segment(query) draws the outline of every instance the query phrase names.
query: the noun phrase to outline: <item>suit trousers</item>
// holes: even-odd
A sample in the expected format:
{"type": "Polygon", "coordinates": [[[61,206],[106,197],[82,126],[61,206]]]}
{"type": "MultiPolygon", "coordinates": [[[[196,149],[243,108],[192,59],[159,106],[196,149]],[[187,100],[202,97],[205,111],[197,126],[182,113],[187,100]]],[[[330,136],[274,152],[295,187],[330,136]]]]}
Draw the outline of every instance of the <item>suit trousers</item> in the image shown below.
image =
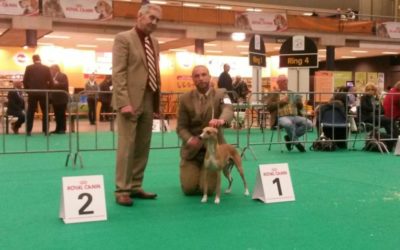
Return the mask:
{"type": "Polygon", "coordinates": [[[153,113],[153,103],[154,93],[150,90],[146,90],[141,107],[138,107],[136,113],[133,117],[125,117],[119,111],[117,114],[118,138],[118,145],[116,157],[116,195],[127,195],[134,191],[141,189],[144,176],[144,171],[148,161],[152,133],[153,113]]]}
{"type": "Polygon", "coordinates": [[[56,126],[55,131],[59,132],[60,131],[66,131],[66,113],[67,105],[66,103],[64,104],[53,104],[54,113],[56,122],[56,126]]]}
{"type": "Polygon", "coordinates": [[[96,98],[88,97],[87,101],[88,103],[88,117],[91,125],[95,124],[96,120],[96,106],[97,102],[96,98]]]}
{"type": "Polygon", "coordinates": [[[42,112],[42,132],[47,133],[48,131],[48,102],[49,98],[45,94],[39,93],[30,93],[28,96],[28,100],[27,119],[27,133],[31,133],[33,126],[34,114],[37,108],[38,101],[42,112]]]}

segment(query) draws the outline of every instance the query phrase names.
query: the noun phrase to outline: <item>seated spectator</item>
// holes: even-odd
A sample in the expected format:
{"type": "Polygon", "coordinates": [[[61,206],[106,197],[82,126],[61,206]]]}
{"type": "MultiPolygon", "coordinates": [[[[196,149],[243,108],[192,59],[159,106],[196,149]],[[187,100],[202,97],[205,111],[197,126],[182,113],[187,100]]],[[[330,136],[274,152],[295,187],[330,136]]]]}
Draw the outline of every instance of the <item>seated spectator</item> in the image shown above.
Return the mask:
{"type": "Polygon", "coordinates": [[[291,151],[293,145],[301,152],[305,152],[304,145],[298,141],[300,137],[304,135],[308,129],[312,128],[312,122],[308,119],[303,116],[303,105],[301,96],[291,93],[287,91],[287,85],[288,81],[285,75],[280,75],[277,80],[278,88],[281,93],[275,94],[270,94],[266,101],[267,107],[272,116],[276,116],[278,125],[284,128],[287,134],[284,137],[288,151],[291,151]]]}
{"type": "Polygon", "coordinates": [[[19,129],[21,126],[25,121],[25,102],[23,98],[22,94],[20,90],[22,87],[22,82],[16,81],[12,83],[15,90],[12,90],[8,92],[8,96],[7,113],[8,116],[13,116],[18,118],[16,122],[11,123],[12,129],[15,134],[19,134],[19,129]]]}
{"type": "Polygon", "coordinates": [[[233,101],[236,102],[246,102],[247,100],[247,96],[249,92],[249,90],[246,83],[242,80],[241,76],[236,76],[235,80],[233,84],[233,89],[236,93],[237,99],[233,101]]]}
{"type": "Polygon", "coordinates": [[[384,114],[386,118],[396,120],[400,120],[400,81],[398,81],[388,92],[385,96],[384,99],[383,104],[384,110],[384,114]]]}
{"type": "Polygon", "coordinates": [[[336,141],[335,144],[340,148],[347,148],[347,144],[346,142],[348,135],[348,126],[347,111],[343,102],[343,100],[346,100],[346,93],[336,93],[332,98],[327,104],[320,105],[315,111],[316,119],[316,125],[320,135],[321,134],[324,133],[324,135],[336,141]],[[325,123],[329,125],[322,128],[320,128],[321,123],[325,123]]]}
{"type": "Polygon", "coordinates": [[[365,90],[365,94],[361,97],[360,104],[360,113],[361,121],[373,124],[374,127],[383,127],[388,135],[392,138],[398,138],[398,129],[396,123],[391,119],[383,116],[383,110],[381,107],[377,86],[372,83],[367,83],[365,90]]]}

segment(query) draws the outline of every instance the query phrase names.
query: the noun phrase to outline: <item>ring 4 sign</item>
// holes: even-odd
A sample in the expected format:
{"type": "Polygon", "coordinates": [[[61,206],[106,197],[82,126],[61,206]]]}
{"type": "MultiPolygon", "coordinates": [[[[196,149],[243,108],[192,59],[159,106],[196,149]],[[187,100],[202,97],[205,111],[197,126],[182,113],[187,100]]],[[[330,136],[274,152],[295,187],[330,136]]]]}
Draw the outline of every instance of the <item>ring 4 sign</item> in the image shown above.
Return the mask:
{"type": "Polygon", "coordinates": [[[282,44],[280,51],[280,67],[293,68],[318,68],[318,50],[313,40],[307,37],[303,36],[295,36],[288,39],[282,44]]]}
{"type": "Polygon", "coordinates": [[[252,66],[266,67],[266,52],[264,42],[261,36],[256,34],[251,38],[249,46],[249,65],[252,66]]]}

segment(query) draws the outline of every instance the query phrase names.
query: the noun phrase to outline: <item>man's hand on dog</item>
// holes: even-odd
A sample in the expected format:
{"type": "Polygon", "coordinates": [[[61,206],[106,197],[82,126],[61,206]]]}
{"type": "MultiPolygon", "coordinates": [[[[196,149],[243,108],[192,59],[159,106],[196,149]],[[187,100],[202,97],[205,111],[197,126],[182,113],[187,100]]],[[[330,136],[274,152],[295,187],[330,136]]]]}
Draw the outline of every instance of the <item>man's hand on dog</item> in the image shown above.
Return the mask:
{"type": "Polygon", "coordinates": [[[209,126],[211,127],[218,128],[225,125],[226,121],[225,123],[225,120],[221,119],[213,119],[209,121],[209,126]]]}

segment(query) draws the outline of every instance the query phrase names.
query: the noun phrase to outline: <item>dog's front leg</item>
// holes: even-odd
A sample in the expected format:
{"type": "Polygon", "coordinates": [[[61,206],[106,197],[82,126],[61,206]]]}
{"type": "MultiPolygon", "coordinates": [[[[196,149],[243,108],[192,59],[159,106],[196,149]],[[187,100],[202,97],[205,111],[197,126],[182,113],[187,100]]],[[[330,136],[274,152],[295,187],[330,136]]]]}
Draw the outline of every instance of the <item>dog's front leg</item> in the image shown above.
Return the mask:
{"type": "Polygon", "coordinates": [[[207,202],[208,197],[207,192],[208,194],[208,185],[207,174],[207,170],[208,169],[204,168],[203,175],[203,196],[201,200],[202,204],[203,203],[207,202]]]}
{"type": "Polygon", "coordinates": [[[221,186],[221,175],[220,171],[217,171],[217,176],[216,185],[215,189],[216,187],[216,194],[214,203],[217,204],[221,203],[220,202],[221,186]]]}

